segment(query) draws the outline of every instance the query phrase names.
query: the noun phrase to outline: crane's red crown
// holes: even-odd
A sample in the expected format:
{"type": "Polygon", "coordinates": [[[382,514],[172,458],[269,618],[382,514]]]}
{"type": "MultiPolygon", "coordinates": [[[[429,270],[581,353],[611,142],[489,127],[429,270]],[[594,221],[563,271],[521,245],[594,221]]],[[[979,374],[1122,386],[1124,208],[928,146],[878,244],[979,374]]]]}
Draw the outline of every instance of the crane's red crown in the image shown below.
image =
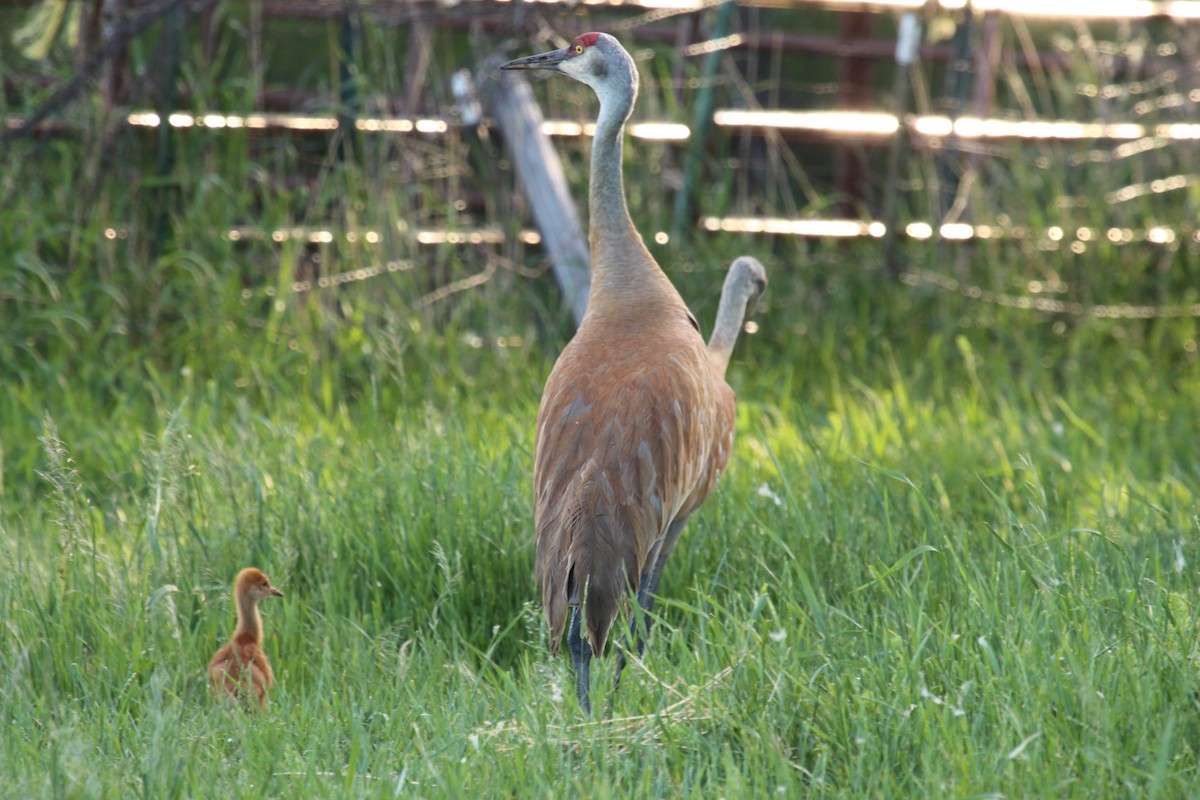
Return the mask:
{"type": "Polygon", "coordinates": [[[579,35],[574,41],[573,44],[578,44],[587,47],[594,46],[599,39],[601,34],[597,32],[590,32],[579,35]]]}

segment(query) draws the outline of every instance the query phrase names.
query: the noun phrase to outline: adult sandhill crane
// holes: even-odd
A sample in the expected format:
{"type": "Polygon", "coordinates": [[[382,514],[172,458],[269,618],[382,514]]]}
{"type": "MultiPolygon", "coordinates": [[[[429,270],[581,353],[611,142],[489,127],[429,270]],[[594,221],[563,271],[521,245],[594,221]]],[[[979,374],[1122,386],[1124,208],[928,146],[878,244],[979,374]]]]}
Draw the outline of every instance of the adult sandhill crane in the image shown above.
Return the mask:
{"type": "MultiPolygon", "coordinates": [[[[723,472],[733,445],[735,414],[735,394],[725,381],[725,374],[748,308],[768,286],[765,271],[759,260],[749,256],[741,256],[732,263],[724,283],[713,330],[707,346],[708,358],[717,397],[717,420],[714,431],[724,438],[719,440],[716,456],[718,464],[713,481],[695,506],[701,504],[715,486],[715,479],[723,472]]],[[[687,519],[685,513],[671,523],[658,555],[637,592],[639,604],[646,613],[651,610],[665,562],[677,543],[687,519]]],[[[634,636],[637,654],[641,657],[652,620],[647,613],[643,615],[645,630],[637,630],[636,618],[631,621],[630,633],[634,636]]],[[[625,662],[625,651],[618,652],[618,678],[625,662]]]]}
{"type": "MultiPolygon", "coordinates": [[[[731,452],[735,396],[723,378],[747,301],[765,286],[765,273],[754,259],[738,259],[727,280],[711,348],[706,348],[694,316],[646,248],[627,211],[622,172],[623,130],[637,96],[638,74],[632,59],[612,35],[586,32],[564,49],[509,61],[501,69],[544,69],[564,73],[590,86],[601,101],[592,150],[589,197],[592,273],[587,313],[547,379],[538,414],[534,474],[536,562],[552,653],[557,653],[570,607],[573,611],[568,636],[580,705],[589,710],[589,666],[593,654],[602,655],[613,624],[634,593],[640,606],[649,611],[663,566],[690,515],[712,492],[731,452]]],[[[639,654],[644,644],[635,617],[630,626],[639,654]]]]}

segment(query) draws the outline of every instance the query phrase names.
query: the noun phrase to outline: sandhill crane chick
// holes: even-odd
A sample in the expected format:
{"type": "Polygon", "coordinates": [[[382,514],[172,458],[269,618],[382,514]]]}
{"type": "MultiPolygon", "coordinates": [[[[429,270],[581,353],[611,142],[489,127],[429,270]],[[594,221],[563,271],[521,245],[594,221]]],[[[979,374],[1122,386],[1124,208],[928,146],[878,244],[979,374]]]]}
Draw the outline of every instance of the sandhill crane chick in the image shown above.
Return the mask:
{"type": "Polygon", "coordinates": [[[260,601],[269,597],[283,597],[282,592],[272,585],[268,577],[258,569],[252,567],[241,570],[235,578],[233,590],[237,613],[237,626],[230,641],[217,650],[208,667],[208,675],[215,694],[220,697],[247,701],[254,700],[262,711],[266,709],[266,693],[274,684],[272,668],[262,646],[262,622],[258,607],[260,601]]]}
{"type": "MultiPolygon", "coordinates": [[[[638,76],[633,60],[612,35],[592,32],[577,37],[564,49],[509,61],[501,69],[541,69],[564,73],[590,86],[601,101],[591,155],[589,202],[592,273],[587,311],[576,334],[559,357],[547,381],[538,414],[534,471],[536,564],[552,651],[556,653],[570,613],[568,636],[580,705],[589,709],[589,664],[593,654],[602,656],[613,622],[628,609],[631,594],[649,611],[662,569],[690,514],[710,495],[728,460],[733,433],[734,395],[722,376],[747,300],[742,301],[732,333],[725,331],[711,358],[694,317],[644,244],[627,210],[621,165],[624,128],[637,96],[638,76]]],[[[637,650],[643,650],[643,632],[630,623],[637,650]]]]}

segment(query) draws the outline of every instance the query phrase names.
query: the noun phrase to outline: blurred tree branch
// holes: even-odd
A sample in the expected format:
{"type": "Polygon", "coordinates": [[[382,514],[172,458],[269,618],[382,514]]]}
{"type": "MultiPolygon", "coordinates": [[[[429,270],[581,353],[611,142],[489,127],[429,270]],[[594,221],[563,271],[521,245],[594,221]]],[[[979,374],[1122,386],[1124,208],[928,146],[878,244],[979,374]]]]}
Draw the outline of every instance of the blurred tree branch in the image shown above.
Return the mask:
{"type": "Polygon", "coordinates": [[[182,9],[187,19],[204,13],[216,4],[217,0],[160,0],[147,6],[134,16],[116,28],[108,39],[81,66],[75,76],[58,88],[35,112],[14,128],[0,132],[0,145],[32,134],[43,121],[69,104],[89,82],[93,80],[105,62],[123,52],[130,42],[155,22],[176,9],[182,9]]]}

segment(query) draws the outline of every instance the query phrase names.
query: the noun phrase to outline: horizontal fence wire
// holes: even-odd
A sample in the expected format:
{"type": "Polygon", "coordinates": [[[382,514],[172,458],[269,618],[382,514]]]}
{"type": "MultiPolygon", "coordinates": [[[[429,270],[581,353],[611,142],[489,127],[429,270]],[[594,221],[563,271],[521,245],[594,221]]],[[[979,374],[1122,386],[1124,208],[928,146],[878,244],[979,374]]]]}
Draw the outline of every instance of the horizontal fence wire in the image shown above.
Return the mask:
{"type": "MultiPolygon", "coordinates": [[[[899,231],[905,239],[962,242],[977,240],[1003,240],[1032,241],[1042,251],[1052,251],[1064,247],[1079,255],[1089,247],[1106,243],[1111,245],[1150,244],[1171,248],[1187,243],[1200,245],[1200,229],[1193,226],[1156,226],[1145,228],[1112,227],[1104,229],[1089,227],[1066,229],[1060,226],[1040,228],[959,223],[946,223],[936,229],[929,222],[908,222],[899,231]]],[[[888,231],[884,222],[849,219],[799,219],[752,217],[703,217],[698,226],[706,232],[747,233],[816,238],[883,238],[888,231]]],[[[243,226],[220,232],[222,239],[233,242],[246,241],[300,242],[316,245],[337,243],[378,245],[384,240],[384,232],[376,230],[338,232],[330,229],[293,226],[268,230],[243,226]]],[[[417,229],[411,232],[404,222],[396,226],[401,236],[410,237],[419,245],[469,245],[502,244],[511,237],[500,229],[417,229]]],[[[532,229],[522,229],[514,237],[524,245],[539,245],[542,240],[541,233],[532,229]]],[[[108,240],[128,239],[130,230],[125,227],[107,227],[103,234],[108,240]]],[[[657,232],[655,238],[661,245],[667,242],[657,232]]]]}
{"type": "MultiPolygon", "coordinates": [[[[1200,318],[1200,304],[1088,304],[1051,298],[998,292],[926,269],[906,269],[898,275],[901,282],[911,287],[923,286],[958,295],[966,299],[1010,309],[1031,311],[1054,315],[1088,316],[1099,319],[1132,320],[1183,318],[1200,318]]],[[[265,286],[258,289],[246,288],[240,293],[244,302],[258,297],[274,298],[336,288],[390,274],[415,270],[417,264],[411,260],[390,260],[379,264],[310,279],[292,281],[285,287],[265,286]]],[[[225,238],[234,241],[300,241],[317,245],[331,244],[340,238],[349,241],[379,241],[378,235],[349,233],[336,236],[331,231],[289,228],[272,231],[240,229],[226,233],[225,238]]],[[[490,254],[485,269],[479,273],[454,282],[428,293],[412,305],[417,308],[435,303],[453,294],[486,283],[501,265],[524,277],[534,278],[545,272],[546,266],[531,270],[490,254]]],[[[507,239],[501,231],[419,231],[417,237],[418,243],[450,245],[502,243],[507,239]]],[[[124,229],[108,228],[105,235],[110,239],[124,239],[128,235],[124,229]]],[[[520,237],[527,243],[535,243],[540,239],[534,231],[522,231],[520,237]]],[[[860,225],[857,221],[827,221],[860,225]]]]}
{"type": "MultiPolygon", "coordinates": [[[[1066,120],[1020,120],[961,117],[953,119],[943,115],[905,116],[903,121],[888,112],[755,110],[717,109],[712,116],[714,126],[731,129],[770,129],[836,137],[851,136],[869,139],[889,139],[903,127],[909,134],[932,140],[950,138],[970,140],[1016,140],[1117,141],[1141,143],[1141,149],[1150,149],[1171,141],[1200,141],[1200,123],[1188,122],[1149,124],[1134,122],[1082,122],[1066,120]]],[[[301,114],[270,112],[246,114],[177,112],[167,113],[165,123],[178,129],[201,128],[211,130],[288,130],[312,132],[332,132],[340,130],[347,121],[333,114],[301,114]]],[[[457,120],[434,117],[361,117],[353,120],[354,129],[364,133],[442,135],[458,125],[457,120]]],[[[685,141],[691,137],[689,125],[670,121],[630,122],[629,133],[633,138],[664,141],[685,141]]],[[[596,125],[564,120],[545,120],[541,128],[546,135],[557,137],[593,136],[596,125]]],[[[135,111],[127,115],[126,124],[139,128],[157,128],[165,124],[162,115],[148,111],[135,111]]],[[[4,123],[11,129],[20,129],[26,123],[21,117],[9,117],[4,123]]],[[[1190,91],[1187,102],[1200,105],[1200,90],[1190,91]]],[[[48,129],[71,130],[71,125],[52,122],[48,129]]]]}
{"type": "Polygon", "coordinates": [[[1188,304],[1137,305],[1133,304],[1086,304],[1049,298],[1007,294],[985,289],[930,270],[918,269],[903,271],[900,276],[901,281],[910,286],[929,286],[946,292],[958,294],[968,299],[1012,309],[1035,311],[1050,314],[1067,314],[1073,316],[1088,316],[1105,319],[1141,320],[1185,317],[1200,318],[1200,303],[1188,304]]]}

